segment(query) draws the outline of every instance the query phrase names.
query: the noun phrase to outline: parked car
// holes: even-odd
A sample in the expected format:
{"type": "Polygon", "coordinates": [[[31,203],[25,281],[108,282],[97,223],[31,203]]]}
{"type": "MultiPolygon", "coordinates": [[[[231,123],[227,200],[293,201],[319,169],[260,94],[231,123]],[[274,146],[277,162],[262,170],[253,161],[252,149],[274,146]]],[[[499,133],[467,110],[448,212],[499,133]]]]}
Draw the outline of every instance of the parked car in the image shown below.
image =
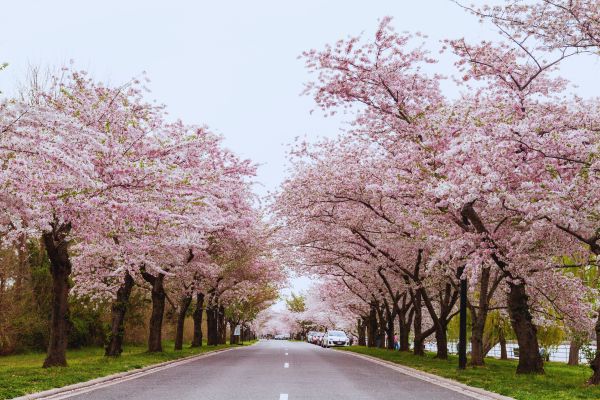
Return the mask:
{"type": "Polygon", "coordinates": [[[313,334],[313,339],[312,343],[317,345],[321,345],[322,339],[324,335],[325,334],[321,332],[317,332],[314,336],[313,334]]]}
{"type": "Polygon", "coordinates": [[[279,340],[288,340],[290,339],[290,335],[288,334],[279,334],[275,335],[274,339],[279,340]]]}
{"type": "Polygon", "coordinates": [[[327,348],[335,346],[349,346],[349,339],[345,332],[341,331],[327,331],[324,335],[321,341],[321,346],[327,348]]]}
{"type": "Polygon", "coordinates": [[[309,343],[313,343],[313,336],[319,332],[315,331],[309,331],[307,334],[307,342],[309,343]]]}

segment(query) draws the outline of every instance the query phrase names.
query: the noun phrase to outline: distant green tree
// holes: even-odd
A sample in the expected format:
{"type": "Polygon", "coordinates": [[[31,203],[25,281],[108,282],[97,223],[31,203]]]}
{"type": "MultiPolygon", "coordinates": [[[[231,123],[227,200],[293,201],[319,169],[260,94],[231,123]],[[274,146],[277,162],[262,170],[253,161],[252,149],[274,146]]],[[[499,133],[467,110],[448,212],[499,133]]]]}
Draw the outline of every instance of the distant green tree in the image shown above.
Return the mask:
{"type": "Polygon", "coordinates": [[[286,304],[289,311],[295,313],[300,313],[306,311],[305,297],[302,295],[297,295],[293,293],[292,292],[290,297],[286,299],[286,304]]]}

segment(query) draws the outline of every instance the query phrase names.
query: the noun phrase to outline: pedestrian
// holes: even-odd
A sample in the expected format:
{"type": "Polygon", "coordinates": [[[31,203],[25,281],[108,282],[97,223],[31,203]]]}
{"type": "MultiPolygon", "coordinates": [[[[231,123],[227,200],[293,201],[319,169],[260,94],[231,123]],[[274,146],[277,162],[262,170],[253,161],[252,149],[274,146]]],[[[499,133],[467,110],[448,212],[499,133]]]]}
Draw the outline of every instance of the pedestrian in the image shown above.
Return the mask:
{"type": "Polygon", "coordinates": [[[399,349],[399,343],[398,336],[396,333],[394,336],[394,348],[397,352],[399,349]]]}

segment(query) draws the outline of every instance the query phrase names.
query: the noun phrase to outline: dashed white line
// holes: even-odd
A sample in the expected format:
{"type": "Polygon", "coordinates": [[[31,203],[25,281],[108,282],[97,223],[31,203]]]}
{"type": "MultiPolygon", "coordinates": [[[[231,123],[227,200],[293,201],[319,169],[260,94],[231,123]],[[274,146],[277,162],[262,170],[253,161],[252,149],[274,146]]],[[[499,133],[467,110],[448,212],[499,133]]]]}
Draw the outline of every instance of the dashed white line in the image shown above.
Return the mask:
{"type": "Polygon", "coordinates": [[[285,355],[287,356],[288,354],[286,351],[285,355]]]}
{"type": "Polygon", "coordinates": [[[289,363],[284,363],[284,368],[289,368],[289,363]]]}
{"type": "Polygon", "coordinates": [[[288,400],[288,394],[282,394],[284,393],[280,394],[279,400],[288,400]]]}

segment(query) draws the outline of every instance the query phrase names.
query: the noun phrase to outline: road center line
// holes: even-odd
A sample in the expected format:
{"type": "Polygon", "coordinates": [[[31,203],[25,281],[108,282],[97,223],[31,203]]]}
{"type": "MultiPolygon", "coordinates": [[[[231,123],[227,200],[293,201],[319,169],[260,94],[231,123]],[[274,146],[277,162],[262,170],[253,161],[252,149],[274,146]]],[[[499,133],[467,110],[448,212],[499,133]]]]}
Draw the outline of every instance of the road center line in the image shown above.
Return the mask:
{"type": "Polygon", "coordinates": [[[287,356],[288,354],[286,351],[285,355],[287,356]]]}
{"type": "Polygon", "coordinates": [[[284,393],[280,394],[279,400],[288,400],[288,394],[282,394],[284,393]]]}
{"type": "Polygon", "coordinates": [[[289,368],[289,363],[284,363],[284,368],[289,368]]]}

